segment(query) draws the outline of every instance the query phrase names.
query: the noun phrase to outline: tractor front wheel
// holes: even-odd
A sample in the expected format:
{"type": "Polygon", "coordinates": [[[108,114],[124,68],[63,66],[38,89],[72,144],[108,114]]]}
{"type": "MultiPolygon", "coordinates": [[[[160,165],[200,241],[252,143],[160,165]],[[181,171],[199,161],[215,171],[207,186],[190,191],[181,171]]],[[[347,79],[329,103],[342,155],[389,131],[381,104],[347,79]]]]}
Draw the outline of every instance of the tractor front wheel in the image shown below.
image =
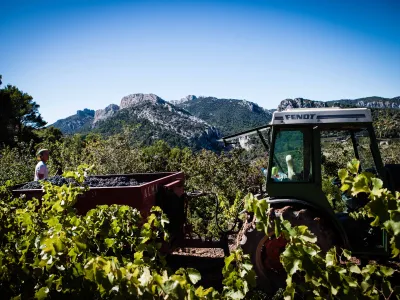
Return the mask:
{"type": "MultiPolygon", "coordinates": [[[[268,293],[273,293],[280,288],[285,288],[286,273],[280,261],[280,254],[285,250],[286,240],[280,236],[276,237],[274,233],[274,229],[271,227],[268,235],[263,232],[256,230],[254,224],[251,222],[245,224],[243,233],[241,236],[240,244],[244,253],[249,254],[253,264],[257,277],[257,287],[262,290],[268,293]]],[[[324,225],[321,219],[313,214],[310,210],[306,209],[297,210],[290,206],[271,210],[271,214],[276,213],[282,215],[284,219],[289,221],[293,226],[306,225],[309,229],[317,238],[317,243],[323,252],[325,252],[335,245],[335,235],[330,226],[324,225]]]]}

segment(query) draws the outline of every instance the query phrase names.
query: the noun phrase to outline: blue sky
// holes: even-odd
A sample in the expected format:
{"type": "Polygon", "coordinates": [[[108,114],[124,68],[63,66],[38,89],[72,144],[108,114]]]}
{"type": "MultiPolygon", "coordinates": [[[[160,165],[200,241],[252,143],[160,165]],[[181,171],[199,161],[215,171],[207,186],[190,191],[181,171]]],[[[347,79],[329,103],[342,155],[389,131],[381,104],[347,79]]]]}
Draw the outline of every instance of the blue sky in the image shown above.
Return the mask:
{"type": "Polygon", "coordinates": [[[50,123],[73,114],[84,108],[98,109],[112,103],[119,104],[122,97],[132,93],[154,93],[166,100],[179,99],[189,94],[244,99],[255,102],[266,108],[276,108],[280,101],[286,98],[301,97],[316,100],[330,100],[373,96],[394,97],[400,94],[400,0],[382,0],[344,1],[340,0],[296,1],[292,0],[236,1],[93,1],[36,1],[4,0],[0,3],[0,73],[3,77],[3,84],[13,84],[34,97],[45,120],[50,123]]]}

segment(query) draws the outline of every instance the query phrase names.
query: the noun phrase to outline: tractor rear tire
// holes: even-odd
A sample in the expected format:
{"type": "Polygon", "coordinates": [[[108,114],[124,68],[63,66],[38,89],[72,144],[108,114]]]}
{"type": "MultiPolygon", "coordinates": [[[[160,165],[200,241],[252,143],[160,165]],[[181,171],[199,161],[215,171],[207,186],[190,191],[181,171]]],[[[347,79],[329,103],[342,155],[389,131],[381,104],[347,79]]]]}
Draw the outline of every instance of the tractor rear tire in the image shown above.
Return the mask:
{"type": "MultiPolygon", "coordinates": [[[[270,228],[268,236],[263,232],[256,230],[254,224],[254,220],[246,223],[240,236],[240,244],[244,253],[249,254],[255,271],[257,276],[257,288],[269,293],[274,293],[281,288],[285,288],[287,275],[280,261],[279,255],[285,250],[286,242],[283,237],[276,238],[274,232],[274,227],[270,228]]],[[[317,243],[323,252],[327,251],[335,245],[336,241],[335,234],[328,222],[326,226],[323,221],[308,209],[303,209],[297,210],[289,205],[284,207],[276,209],[271,209],[269,214],[279,213],[294,226],[306,225],[309,229],[317,238],[317,243]]]]}

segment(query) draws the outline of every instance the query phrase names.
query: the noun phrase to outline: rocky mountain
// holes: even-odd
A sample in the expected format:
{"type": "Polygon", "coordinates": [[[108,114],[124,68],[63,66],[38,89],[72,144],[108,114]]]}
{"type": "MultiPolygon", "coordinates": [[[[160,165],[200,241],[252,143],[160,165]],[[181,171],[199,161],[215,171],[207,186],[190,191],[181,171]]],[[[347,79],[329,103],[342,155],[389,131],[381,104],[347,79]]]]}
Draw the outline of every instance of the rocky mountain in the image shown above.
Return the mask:
{"type": "Polygon", "coordinates": [[[179,106],[186,102],[190,101],[197,100],[197,97],[194,95],[189,95],[185,97],[180,99],[181,100],[174,100],[168,101],[171,103],[177,106],[179,106]]]}
{"type": "MultiPolygon", "coordinates": [[[[254,103],[245,100],[229,99],[221,99],[210,97],[189,95],[182,99],[168,102],[153,94],[132,94],[122,98],[119,105],[111,104],[105,108],[94,111],[89,109],[79,110],[77,114],[55,122],[53,126],[58,128],[65,134],[96,132],[106,136],[121,132],[126,128],[130,128],[133,139],[139,143],[150,144],[157,139],[164,139],[173,146],[187,146],[197,149],[203,148],[214,149],[220,147],[217,141],[221,136],[231,134],[270,123],[274,109],[265,109],[254,103]]],[[[384,120],[383,114],[391,114],[391,119],[400,119],[400,97],[391,98],[373,97],[365,97],[367,98],[334,100],[325,102],[299,98],[282,100],[278,107],[278,111],[292,108],[325,107],[333,106],[348,107],[370,107],[373,111],[374,119],[384,120]]]]}
{"type": "Polygon", "coordinates": [[[337,106],[341,107],[348,106],[358,107],[377,108],[382,109],[387,108],[396,109],[400,109],[400,96],[392,98],[386,98],[374,96],[372,97],[368,97],[356,99],[350,100],[352,99],[346,99],[327,101],[328,106],[337,106]]]}
{"type": "Polygon", "coordinates": [[[213,97],[197,97],[193,95],[190,95],[180,100],[170,101],[177,106],[184,109],[195,116],[220,129],[223,135],[228,135],[248,129],[264,125],[269,123],[272,117],[273,110],[267,110],[250,101],[233,99],[221,99],[213,97]]]}
{"type": "Polygon", "coordinates": [[[369,97],[354,99],[350,99],[332,100],[324,102],[322,101],[310,100],[301,98],[289,99],[282,100],[278,107],[279,112],[280,111],[293,108],[308,108],[331,107],[362,107],[374,109],[400,109],[400,97],[388,98],[379,97],[373,96],[375,97],[369,97]]]}
{"type": "Polygon", "coordinates": [[[92,125],[96,124],[98,121],[107,119],[108,118],[113,116],[120,108],[118,105],[114,104],[111,104],[104,109],[102,109],[96,110],[94,117],[94,119],[92,125]]]}
{"type": "Polygon", "coordinates": [[[328,105],[326,102],[311,100],[300,98],[297,98],[293,99],[288,99],[282,100],[278,107],[278,111],[283,111],[288,109],[297,108],[315,108],[328,107],[328,105]]]}
{"type": "Polygon", "coordinates": [[[59,120],[55,122],[55,123],[51,125],[61,130],[65,134],[71,134],[83,132],[91,129],[95,116],[95,111],[86,108],[83,110],[78,110],[76,115],[70,116],[64,119],[59,120]]]}
{"type": "Polygon", "coordinates": [[[221,145],[217,141],[221,136],[220,131],[206,122],[192,115],[185,110],[175,106],[168,102],[153,94],[133,94],[122,98],[119,106],[114,104],[109,105],[105,109],[101,109],[91,113],[91,119],[87,119],[86,122],[76,122],[71,127],[71,120],[81,120],[78,114],[56,122],[53,126],[59,128],[65,133],[88,133],[90,132],[99,133],[106,136],[122,132],[127,127],[131,132],[133,140],[143,144],[151,144],[153,140],[161,139],[165,140],[174,146],[189,147],[196,149],[216,149],[221,145]],[[82,127],[78,126],[82,123],[82,127]]]}

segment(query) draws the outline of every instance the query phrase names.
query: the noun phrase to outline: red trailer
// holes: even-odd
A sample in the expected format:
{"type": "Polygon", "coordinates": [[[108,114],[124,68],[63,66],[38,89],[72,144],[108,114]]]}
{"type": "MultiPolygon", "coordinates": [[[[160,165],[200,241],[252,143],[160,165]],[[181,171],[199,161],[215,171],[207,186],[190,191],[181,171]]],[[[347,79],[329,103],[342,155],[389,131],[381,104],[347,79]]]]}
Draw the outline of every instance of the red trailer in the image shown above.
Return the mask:
{"type": "MultiPolygon", "coordinates": [[[[122,176],[134,179],[141,184],[132,186],[98,187],[91,187],[84,194],[80,195],[75,206],[79,214],[84,214],[98,205],[110,205],[114,204],[123,205],[128,205],[138,210],[145,219],[153,206],[160,206],[169,219],[168,230],[172,239],[170,251],[177,247],[185,247],[208,248],[210,247],[223,248],[226,253],[230,252],[225,238],[218,242],[205,242],[200,239],[186,238],[186,234],[188,230],[186,226],[186,202],[192,197],[198,196],[198,194],[187,195],[184,191],[184,172],[163,172],[161,173],[145,173],[102,175],[92,176],[90,177],[107,178],[122,176]]],[[[14,196],[18,197],[24,193],[28,200],[34,198],[41,199],[43,194],[42,189],[21,189],[24,184],[21,184],[14,187],[13,192],[14,196]]]]}
{"type": "MultiPolygon", "coordinates": [[[[143,216],[147,216],[152,206],[158,205],[163,206],[163,201],[167,201],[170,199],[157,199],[157,194],[162,190],[168,190],[173,192],[177,197],[181,197],[184,192],[183,186],[184,184],[184,176],[183,172],[164,172],[162,173],[144,173],[126,174],[104,175],[90,176],[100,178],[108,178],[122,176],[134,179],[140,183],[139,185],[131,186],[99,187],[91,187],[87,192],[80,196],[75,206],[80,214],[84,214],[91,209],[99,205],[108,205],[115,204],[132,206],[140,211],[143,216]]],[[[24,193],[28,199],[35,197],[40,199],[43,194],[42,189],[33,189],[27,190],[19,189],[25,184],[20,184],[14,188],[13,193],[16,197],[24,193]]]]}

